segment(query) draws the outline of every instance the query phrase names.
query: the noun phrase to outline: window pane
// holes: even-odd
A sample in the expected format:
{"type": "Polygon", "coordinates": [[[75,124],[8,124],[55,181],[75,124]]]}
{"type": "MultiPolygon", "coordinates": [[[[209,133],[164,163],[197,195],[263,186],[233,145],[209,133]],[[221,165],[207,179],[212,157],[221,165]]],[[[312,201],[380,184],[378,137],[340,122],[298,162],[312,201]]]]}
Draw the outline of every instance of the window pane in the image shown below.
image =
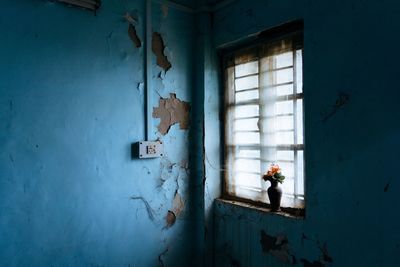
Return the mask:
{"type": "Polygon", "coordinates": [[[304,155],[303,151],[298,151],[297,154],[298,163],[297,164],[297,175],[296,175],[298,187],[298,194],[304,195],[304,155]]]}
{"type": "Polygon", "coordinates": [[[236,152],[237,157],[241,157],[254,158],[259,158],[260,156],[260,150],[253,150],[241,149],[237,149],[237,154],[236,152]]]}
{"type": "Polygon", "coordinates": [[[287,178],[289,177],[292,178],[294,177],[294,163],[292,162],[283,162],[277,161],[277,164],[280,166],[282,174],[287,178]]]}
{"type": "Polygon", "coordinates": [[[294,142],[294,132],[292,131],[288,132],[278,132],[276,135],[276,140],[277,144],[281,145],[286,144],[293,144],[294,142]]]}
{"type": "Polygon", "coordinates": [[[294,159],[294,151],[277,151],[277,161],[282,160],[289,161],[293,161],[294,159]]]}
{"type": "Polygon", "coordinates": [[[254,76],[245,77],[243,78],[239,78],[235,80],[235,85],[236,91],[239,91],[252,88],[258,88],[258,75],[254,75],[254,76]]]}
{"type": "Polygon", "coordinates": [[[259,144],[260,142],[260,137],[259,133],[251,132],[237,132],[239,133],[235,133],[234,139],[234,143],[237,144],[259,144]]]}
{"type": "Polygon", "coordinates": [[[296,101],[297,109],[296,119],[297,121],[297,141],[296,139],[297,144],[303,144],[303,103],[302,99],[300,99],[296,101]]]}
{"type": "Polygon", "coordinates": [[[282,188],[283,194],[287,194],[292,195],[294,194],[294,181],[293,177],[289,177],[284,173],[282,174],[286,176],[286,177],[284,181],[281,186],[282,188]]]}
{"type": "Polygon", "coordinates": [[[258,61],[252,61],[254,62],[250,62],[243,64],[242,64],[235,66],[235,73],[236,77],[239,77],[247,75],[254,74],[258,72],[258,61]]]}
{"type": "Polygon", "coordinates": [[[290,52],[283,53],[275,56],[276,68],[280,68],[290,66],[294,65],[293,64],[293,54],[290,50],[290,52]]]}
{"type": "Polygon", "coordinates": [[[275,105],[276,109],[276,113],[277,115],[282,114],[286,114],[293,113],[293,101],[280,101],[275,103],[277,104],[275,105]]]}
{"type": "Polygon", "coordinates": [[[279,130],[289,130],[293,129],[294,125],[293,124],[293,116],[280,116],[276,118],[276,128],[279,130]]]}
{"type": "Polygon", "coordinates": [[[253,118],[255,119],[246,119],[236,120],[234,124],[235,125],[234,128],[235,131],[244,131],[242,130],[252,131],[257,130],[258,132],[258,118],[253,118]]]}
{"type": "Polygon", "coordinates": [[[245,101],[254,100],[255,100],[259,98],[259,93],[258,89],[253,90],[249,91],[237,92],[235,95],[235,102],[238,103],[245,101]]]}
{"type": "Polygon", "coordinates": [[[279,84],[283,83],[292,82],[293,80],[293,70],[291,69],[283,69],[285,70],[280,70],[275,72],[275,75],[276,79],[275,84],[279,84]]]}
{"type": "Polygon", "coordinates": [[[293,84],[287,84],[289,85],[285,85],[277,86],[276,88],[277,96],[288,95],[294,94],[293,93],[293,84]]]}
{"type": "Polygon", "coordinates": [[[256,188],[260,188],[261,184],[261,180],[260,175],[244,173],[239,172],[234,174],[235,184],[247,187],[256,188]]]}
{"type": "Polygon", "coordinates": [[[242,118],[254,116],[258,116],[259,114],[259,106],[257,105],[246,105],[242,106],[239,106],[235,107],[235,118],[242,118]]]}
{"type": "Polygon", "coordinates": [[[260,161],[258,160],[239,159],[238,159],[235,162],[235,170],[238,171],[252,173],[256,173],[260,174],[260,161]]]}

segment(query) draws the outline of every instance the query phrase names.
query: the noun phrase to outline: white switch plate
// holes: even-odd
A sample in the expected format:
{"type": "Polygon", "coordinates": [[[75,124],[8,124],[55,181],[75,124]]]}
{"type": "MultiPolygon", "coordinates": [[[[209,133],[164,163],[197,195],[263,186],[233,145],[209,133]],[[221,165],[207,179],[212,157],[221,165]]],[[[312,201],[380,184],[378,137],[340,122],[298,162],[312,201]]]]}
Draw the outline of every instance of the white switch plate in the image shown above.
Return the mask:
{"type": "Polygon", "coordinates": [[[143,141],[139,142],[139,158],[153,158],[162,157],[163,155],[163,143],[160,141],[143,141]]]}

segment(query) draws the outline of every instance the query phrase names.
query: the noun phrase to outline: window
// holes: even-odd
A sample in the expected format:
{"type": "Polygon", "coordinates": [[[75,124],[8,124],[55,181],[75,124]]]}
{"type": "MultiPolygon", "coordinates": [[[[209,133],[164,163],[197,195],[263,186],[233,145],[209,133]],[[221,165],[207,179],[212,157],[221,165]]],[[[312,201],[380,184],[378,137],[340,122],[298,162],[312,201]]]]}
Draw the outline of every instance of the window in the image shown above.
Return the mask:
{"type": "Polygon", "coordinates": [[[304,207],[304,166],[303,105],[304,100],[302,76],[302,56],[303,52],[302,37],[302,27],[296,27],[282,33],[274,30],[270,36],[265,36],[262,42],[225,53],[223,59],[225,90],[225,195],[232,197],[266,203],[270,203],[266,192],[270,182],[264,182],[261,178],[261,174],[265,172],[273,162],[279,165],[286,178],[281,187],[283,191],[282,207],[304,207]]]}

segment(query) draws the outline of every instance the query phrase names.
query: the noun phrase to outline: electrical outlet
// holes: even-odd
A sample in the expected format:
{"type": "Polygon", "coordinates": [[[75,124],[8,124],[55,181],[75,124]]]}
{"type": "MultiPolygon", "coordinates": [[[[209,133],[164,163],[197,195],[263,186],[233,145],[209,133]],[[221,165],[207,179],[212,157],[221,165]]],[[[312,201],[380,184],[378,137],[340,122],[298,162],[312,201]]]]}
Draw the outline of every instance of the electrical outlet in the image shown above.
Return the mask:
{"type": "Polygon", "coordinates": [[[148,145],[147,148],[147,154],[149,155],[153,155],[157,153],[157,146],[154,144],[150,144],[152,145],[148,145]]]}
{"type": "Polygon", "coordinates": [[[139,158],[153,158],[162,157],[163,155],[163,143],[160,141],[142,141],[140,142],[139,143],[139,154],[138,152],[139,158]]]}

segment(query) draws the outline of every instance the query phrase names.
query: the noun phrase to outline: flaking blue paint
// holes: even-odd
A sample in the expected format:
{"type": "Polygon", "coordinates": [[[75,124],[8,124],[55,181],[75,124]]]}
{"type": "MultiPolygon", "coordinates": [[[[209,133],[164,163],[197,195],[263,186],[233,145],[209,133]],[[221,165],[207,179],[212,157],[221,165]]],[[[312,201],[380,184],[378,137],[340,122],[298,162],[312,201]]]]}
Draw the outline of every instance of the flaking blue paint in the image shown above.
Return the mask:
{"type": "MultiPolygon", "coordinates": [[[[189,172],[178,164],[183,160],[189,161],[188,132],[173,126],[166,137],[156,134],[157,119],[152,122],[154,134],[164,141],[166,158],[162,159],[146,160],[131,159],[131,144],[144,139],[144,96],[137,85],[144,82],[143,48],[137,49],[128,37],[128,24],[122,17],[128,12],[138,14],[139,23],[135,26],[140,39],[144,40],[144,1],[104,1],[96,16],[91,12],[69,7],[48,1],[5,1],[1,2],[0,28],[2,35],[0,46],[0,211],[0,266],[162,266],[189,266],[193,256],[190,240],[194,231],[188,207],[171,228],[165,230],[165,218],[177,191],[184,200],[189,199],[189,172]],[[140,196],[147,202],[153,216],[149,216],[145,203],[140,199],[130,199],[134,196],[140,196]],[[171,171],[167,171],[166,160],[175,164],[171,171]],[[163,178],[164,186],[160,185],[163,178]]],[[[161,4],[153,3],[153,30],[161,32],[167,46],[166,53],[173,66],[163,77],[163,88],[151,87],[153,106],[157,105],[159,94],[166,97],[171,91],[184,101],[191,102],[193,16],[170,8],[167,17],[161,16],[161,4]]],[[[159,71],[152,54],[153,74],[159,71]]]]}

